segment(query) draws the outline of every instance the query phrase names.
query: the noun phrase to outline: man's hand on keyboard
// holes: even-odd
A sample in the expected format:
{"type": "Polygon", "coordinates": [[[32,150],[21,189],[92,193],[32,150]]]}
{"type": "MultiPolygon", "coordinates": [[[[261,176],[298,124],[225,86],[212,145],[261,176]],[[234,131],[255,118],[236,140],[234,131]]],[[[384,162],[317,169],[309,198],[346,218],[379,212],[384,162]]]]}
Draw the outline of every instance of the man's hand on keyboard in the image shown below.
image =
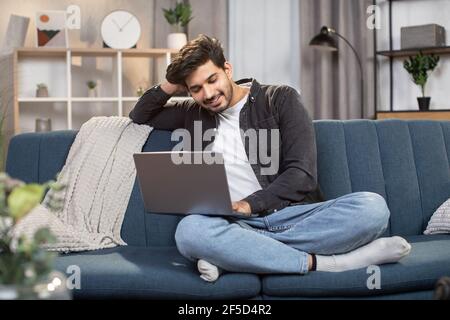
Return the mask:
{"type": "Polygon", "coordinates": [[[232,202],[232,208],[235,212],[248,216],[252,215],[251,214],[251,208],[248,202],[241,200],[242,201],[232,202]]]}

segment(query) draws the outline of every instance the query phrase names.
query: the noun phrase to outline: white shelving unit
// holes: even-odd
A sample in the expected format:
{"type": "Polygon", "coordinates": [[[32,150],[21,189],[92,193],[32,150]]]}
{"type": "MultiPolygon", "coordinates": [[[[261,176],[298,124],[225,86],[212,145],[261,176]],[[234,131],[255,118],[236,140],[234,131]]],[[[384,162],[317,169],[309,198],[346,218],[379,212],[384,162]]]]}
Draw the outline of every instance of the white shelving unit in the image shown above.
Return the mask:
{"type": "Polygon", "coordinates": [[[20,133],[20,108],[22,104],[45,103],[65,103],[67,107],[67,129],[73,129],[72,112],[74,103],[112,102],[116,104],[116,115],[123,116],[124,102],[137,102],[139,97],[131,97],[123,96],[123,58],[150,58],[165,59],[166,65],[170,64],[172,57],[177,51],[170,49],[134,49],[120,50],[105,48],[94,49],[86,48],[71,48],[67,49],[61,48],[18,48],[14,54],[14,130],[15,134],[20,133]],[[18,73],[19,65],[22,60],[31,58],[56,58],[65,60],[66,79],[65,83],[67,95],[66,97],[50,97],[46,98],[20,97],[19,95],[21,83],[18,79],[18,73]],[[115,58],[116,63],[117,85],[117,91],[115,96],[109,97],[74,97],[72,90],[73,86],[72,67],[73,69],[72,60],[75,57],[108,57],[115,58]]]}

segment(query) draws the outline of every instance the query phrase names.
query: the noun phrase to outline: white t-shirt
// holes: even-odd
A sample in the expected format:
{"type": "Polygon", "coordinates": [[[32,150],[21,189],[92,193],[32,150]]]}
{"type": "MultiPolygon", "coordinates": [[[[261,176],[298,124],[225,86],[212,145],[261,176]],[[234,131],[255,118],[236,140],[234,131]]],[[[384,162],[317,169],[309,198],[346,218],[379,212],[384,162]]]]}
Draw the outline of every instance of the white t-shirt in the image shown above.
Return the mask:
{"type": "Polygon", "coordinates": [[[239,116],[241,110],[247,101],[248,95],[247,95],[233,106],[218,114],[219,122],[212,149],[212,151],[222,153],[223,156],[228,185],[230,193],[231,201],[239,201],[245,198],[255,192],[262,189],[249,162],[240,133],[239,116]]]}

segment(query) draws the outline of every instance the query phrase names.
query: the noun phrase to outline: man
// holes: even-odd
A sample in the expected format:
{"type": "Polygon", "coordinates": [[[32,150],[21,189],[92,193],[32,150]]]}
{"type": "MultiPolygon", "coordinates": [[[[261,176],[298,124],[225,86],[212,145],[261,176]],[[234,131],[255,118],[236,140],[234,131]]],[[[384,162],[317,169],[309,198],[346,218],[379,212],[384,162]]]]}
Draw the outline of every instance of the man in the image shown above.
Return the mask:
{"type": "Polygon", "coordinates": [[[219,41],[202,34],[181,49],[167,69],[166,81],[148,90],[130,113],[130,117],[134,122],[168,130],[186,128],[194,137],[200,122],[202,131],[216,129],[212,142],[203,140],[201,149],[207,149],[212,143],[212,150],[223,154],[233,210],[248,216],[241,219],[198,215],[190,215],[181,220],[176,231],[175,238],[178,249],[182,255],[198,263],[198,268],[204,281],[215,281],[222,270],[255,273],[293,273],[304,274],[313,270],[336,272],[366,267],[370,265],[396,262],[409,253],[411,246],[401,237],[379,238],[387,226],[390,213],[385,201],[380,195],[368,192],[360,192],[323,202],[318,186],[315,136],[312,122],[301,102],[299,94],[291,87],[261,85],[254,79],[242,80],[235,83],[232,79],[232,65],[226,61],[219,41]],[[241,133],[249,130],[266,131],[273,135],[258,135],[258,143],[269,140],[267,152],[279,160],[278,171],[267,175],[267,163],[263,163],[261,154],[257,152],[255,157],[254,145],[241,133]],[[194,100],[165,105],[171,96],[187,90],[194,100]]]}

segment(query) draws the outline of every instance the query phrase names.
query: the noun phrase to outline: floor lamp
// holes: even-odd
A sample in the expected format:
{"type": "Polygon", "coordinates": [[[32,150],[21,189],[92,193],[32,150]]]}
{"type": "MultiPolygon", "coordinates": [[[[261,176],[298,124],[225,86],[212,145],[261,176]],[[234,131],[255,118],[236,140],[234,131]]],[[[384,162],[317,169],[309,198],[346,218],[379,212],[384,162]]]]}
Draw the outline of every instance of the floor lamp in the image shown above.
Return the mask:
{"type": "Polygon", "coordinates": [[[332,51],[339,51],[335,40],[332,35],[335,35],[343,40],[351,48],[355,55],[358,63],[360,74],[360,81],[361,103],[361,118],[364,118],[364,85],[363,72],[361,60],[356,50],[347,39],[338,33],[333,29],[323,25],[319,34],[314,37],[310,42],[310,46],[321,50],[332,51]]]}

